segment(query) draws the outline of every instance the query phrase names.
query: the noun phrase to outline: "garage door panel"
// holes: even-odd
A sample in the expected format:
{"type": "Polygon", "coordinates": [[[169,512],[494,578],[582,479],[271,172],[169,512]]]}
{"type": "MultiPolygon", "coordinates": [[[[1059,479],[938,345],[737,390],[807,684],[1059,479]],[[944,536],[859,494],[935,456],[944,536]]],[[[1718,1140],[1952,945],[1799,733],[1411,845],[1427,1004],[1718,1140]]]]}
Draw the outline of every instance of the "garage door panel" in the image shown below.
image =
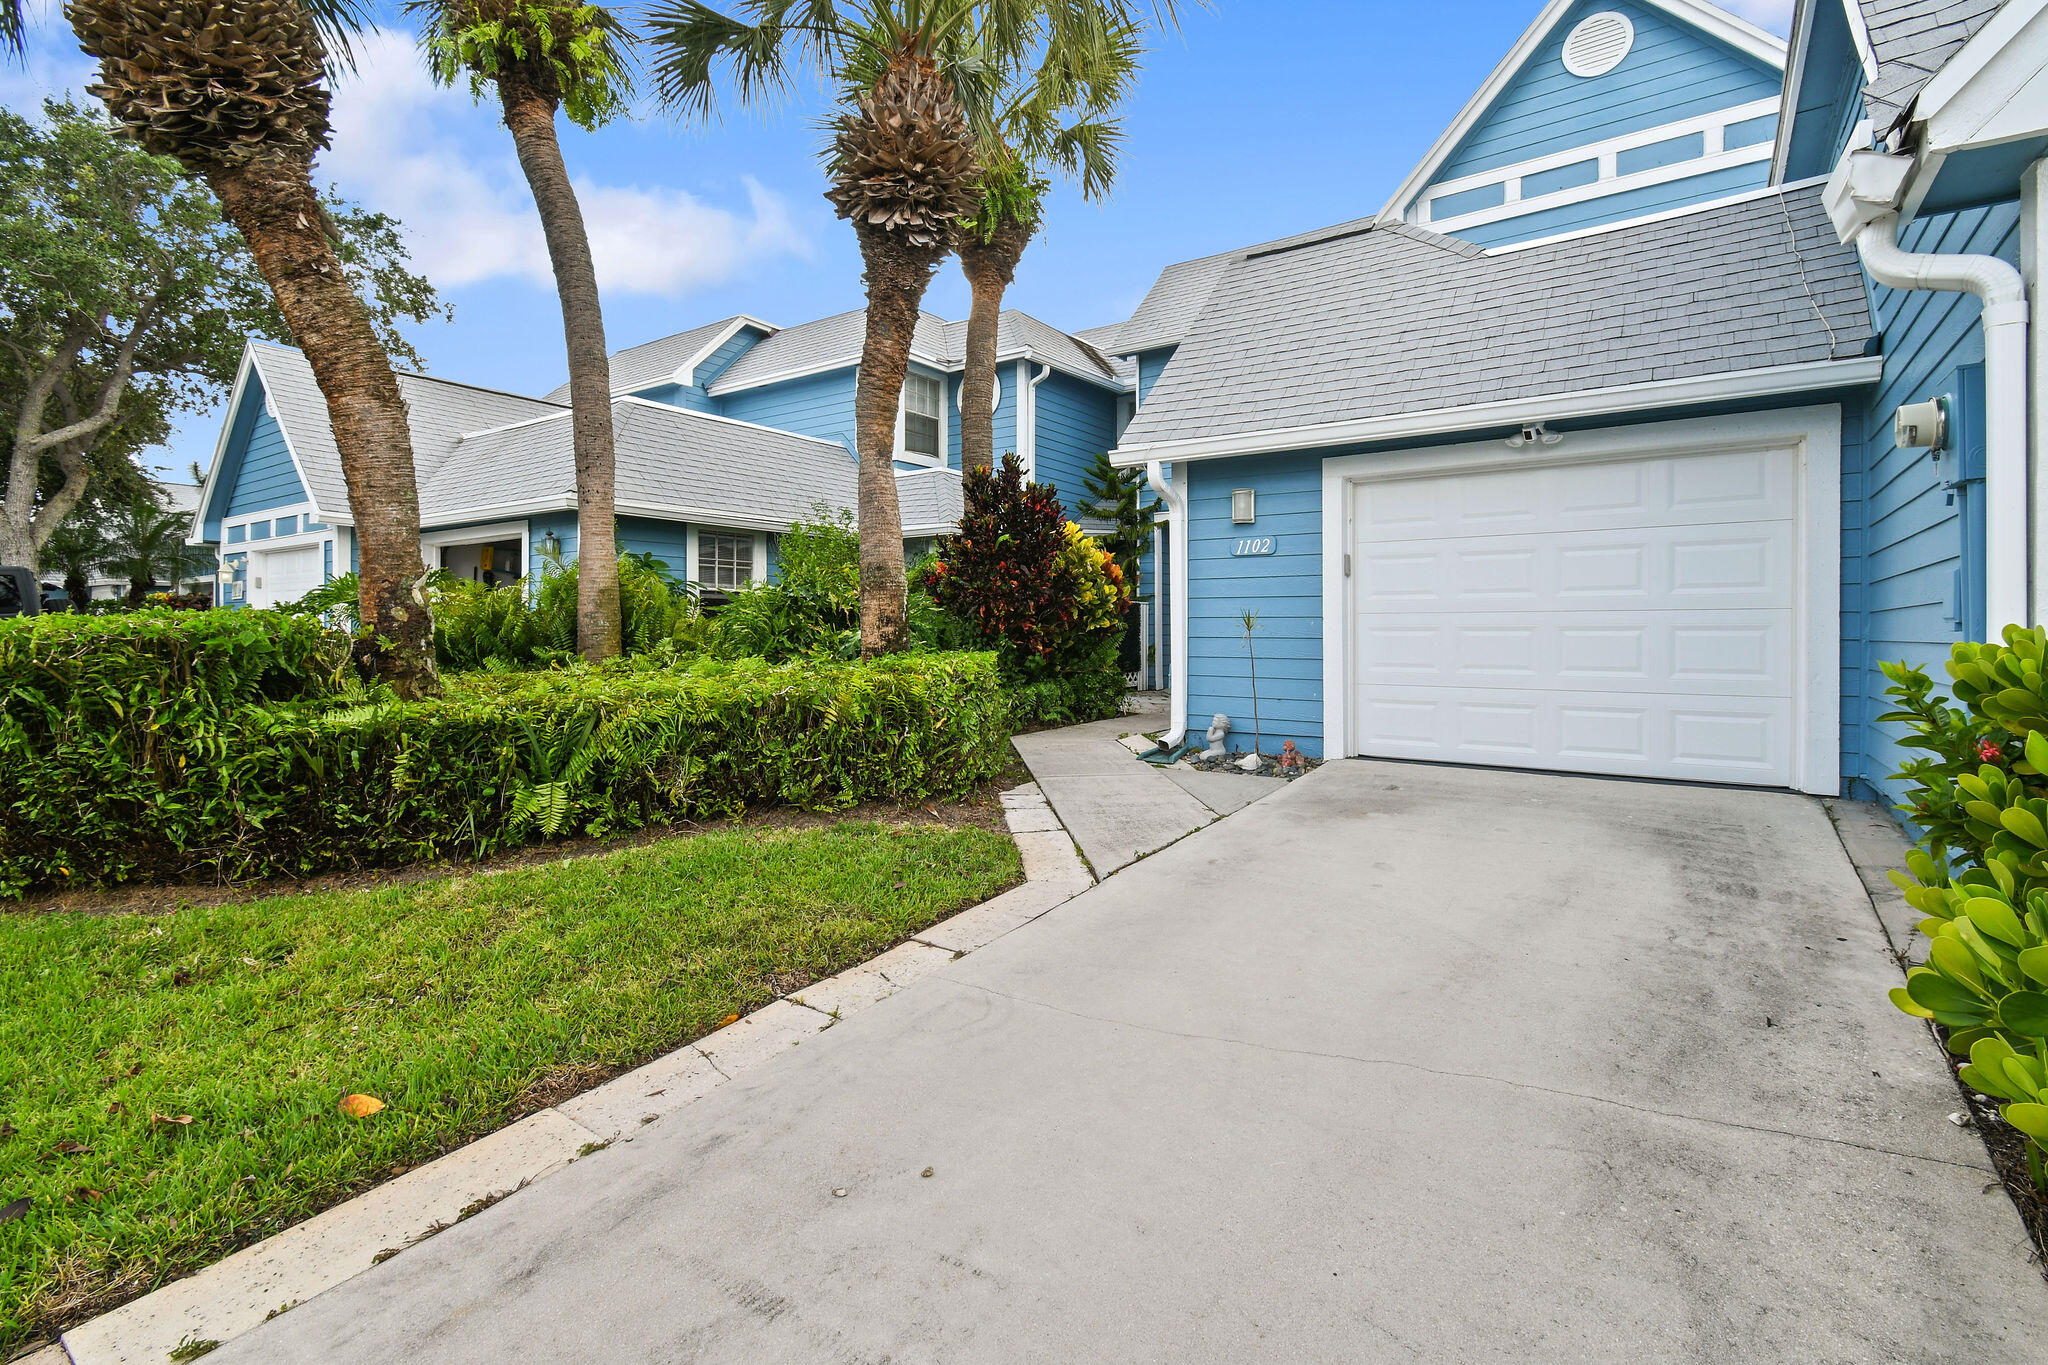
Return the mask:
{"type": "Polygon", "coordinates": [[[1361,739],[1366,752],[1376,755],[1638,776],[1671,776],[1784,785],[1791,781],[1788,754],[1793,709],[1789,699],[1570,692],[1506,693],[1487,689],[1378,687],[1360,698],[1361,739]]]}
{"type": "Polygon", "coordinates": [[[325,572],[322,547],[316,544],[287,550],[259,552],[253,556],[250,605],[263,607],[293,602],[320,585],[325,572]]]}
{"type": "Polygon", "coordinates": [[[1782,785],[1791,781],[1796,656],[1796,462],[1788,451],[1742,452],[1450,475],[1357,487],[1354,494],[1352,673],[1356,752],[1593,772],[1782,785]]]}
{"type": "Polygon", "coordinates": [[[1653,614],[1631,621],[1606,612],[1556,612],[1540,618],[1530,613],[1468,613],[1432,620],[1403,616],[1366,621],[1358,630],[1354,676],[1362,685],[1431,685],[1451,687],[1561,687],[1590,691],[1653,689],[1709,695],[1790,696],[1794,641],[1791,611],[1734,611],[1653,614]]]}
{"type": "Polygon", "coordinates": [[[1700,456],[1567,465],[1391,481],[1369,485],[1361,497],[1358,512],[1360,528],[1376,541],[1539,531],[1570,531],[1771,520],[1785,517],[1796,502],[1796,469],[1781,451],[1748,451],[1700,456]]]}
{"type": "Polygon", "coordinates": [[[1796,558],[1796,526],[1788,520],[1738,530],[1724,526],[1621,529],[1376,544],[1362,533],[1354,549],[1354,575],[1360,608],[1368,612],[1438,613],[1516,608],[1544,612],[1559,608],[1646,611],[1777,606],[1789,601],[1796,558]]]}

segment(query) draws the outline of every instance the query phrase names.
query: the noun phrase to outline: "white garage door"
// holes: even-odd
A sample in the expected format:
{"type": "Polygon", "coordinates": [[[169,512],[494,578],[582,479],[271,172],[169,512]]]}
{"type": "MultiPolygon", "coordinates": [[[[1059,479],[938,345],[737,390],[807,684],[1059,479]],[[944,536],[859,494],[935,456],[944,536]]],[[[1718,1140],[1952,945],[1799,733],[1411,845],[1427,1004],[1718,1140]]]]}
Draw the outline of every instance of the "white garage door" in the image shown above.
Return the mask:
{"type": "Polygon", "coordinates": [[[295,601],[321,584],[324,573],[322,546],[316,544],[295,549],[263,552],[253,556],[249,601],[251,606],[264,607],[295,601]]]}
{"type": "Polygon", "coordinates": [[[1370,755],[1780,786],[1793,782],[1797,471],[1790,451],[1755,451],[1444,475],[1354,485],[1353,749],[1370,755]]]}

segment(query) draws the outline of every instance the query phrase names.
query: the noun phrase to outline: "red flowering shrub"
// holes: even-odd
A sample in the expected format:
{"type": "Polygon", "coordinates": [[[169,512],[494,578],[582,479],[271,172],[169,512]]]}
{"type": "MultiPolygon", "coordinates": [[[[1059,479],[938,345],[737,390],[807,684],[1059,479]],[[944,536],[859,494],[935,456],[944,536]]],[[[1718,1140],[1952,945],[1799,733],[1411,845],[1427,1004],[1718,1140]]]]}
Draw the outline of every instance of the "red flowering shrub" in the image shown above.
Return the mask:
{"type": "Polygon", "coordinates": [[[940,608],[966,625],[982,642],[997,647],[1007,670],[1022,684],[1057,683],[1063,696],[1037,707],[1044,723],[1113,713],[1123,685],[1115,664],[1115,648],[1131,598],[1115,562],[1068,520],[1053,488],[1025,481],[1018,460],[1009,454],[996,471],[971,471],[963,477],[963,511],[958,534],[945,541],[925,577],[925,589],[940,608]]]}

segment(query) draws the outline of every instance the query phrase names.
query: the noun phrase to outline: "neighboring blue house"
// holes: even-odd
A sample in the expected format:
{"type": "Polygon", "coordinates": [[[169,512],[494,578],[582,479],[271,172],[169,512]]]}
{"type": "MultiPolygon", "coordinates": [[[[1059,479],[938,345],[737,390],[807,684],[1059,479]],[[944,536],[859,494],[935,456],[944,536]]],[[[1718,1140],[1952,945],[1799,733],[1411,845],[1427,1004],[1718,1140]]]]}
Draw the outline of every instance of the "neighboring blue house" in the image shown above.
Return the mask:
{"type": "Polygon", "coordinates": [[[1136,367],[1139,404],[1115,459],[1146,468],[1173,512],[1167,566],[1175,728],[1199,733],[1219,711],[1243,734],[1253,722],[1241,612],[1257,609],[1260,727],[1313,753],[1358,754],[1834,791],[1883,786],[1899,758],[1879,714],[1882,659],[1938,660],[1954,641],[2041,616],[2041,512],[2027,533],[2029,396],[2024,321],[2044,254],[2038,200],[2048,125],[2048,0],[1801,0],[1790,46],[1697,0],[1554,0],[1377,216],[1168,267],[1130,321],[1080,335],[1136,367]],[[1943,397],[1949,426],[1942,448],[1900,446],[1892,422],[1902,403],[1943,397]],[[1991,357],[1972,288],[1993,298],[1991,357]]]}
{"type": "MultiPolygon", "coordinates": [[[[742,315],[622,351],[611,357],[621,549],[657,555],[677,573],[718,592],[772,576],[776,537],[819,505],[855,506],[854,391],[864,317],[858,310],[785,330],[742,315]]],[[[353,520],[324,403],[303,355],[289,348],[253,342],[247,349],[202,499],[197,537],[220,542],[226,602],[259,606],[291,601],[354,566],[353,520]]],[[[426,563],[466,577],[508,582],[536,572],[545,554],[576,554],[575,478],[566,386],[537,399],[402,373],[417,468],[426,563]]],[[[1129,405],[1129,373],[1094,348],[1013,310],[999,320],[995,439],[1075,509],[1082,500],[1081,471],[1113,445],[1129,405]]],[[[958,403],[966,325],[926,316],[919,324],[903,395],[896,450],[903,532],[913,551],[955,528],[960,512],[958,403]]]]}

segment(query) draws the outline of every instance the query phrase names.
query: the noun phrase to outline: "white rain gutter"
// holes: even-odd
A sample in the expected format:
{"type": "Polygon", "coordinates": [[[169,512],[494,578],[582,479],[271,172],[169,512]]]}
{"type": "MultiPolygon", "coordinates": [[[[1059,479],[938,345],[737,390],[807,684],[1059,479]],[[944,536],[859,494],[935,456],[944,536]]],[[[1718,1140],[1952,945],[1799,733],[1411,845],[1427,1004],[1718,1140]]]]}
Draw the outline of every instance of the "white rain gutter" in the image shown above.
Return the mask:
{"type": "Polygon", "coordinates": [[[1824,197],[1841,241],[1854,244],[1871,276],[1892,289],[1968,292],[1981,300],[1985,355],[1985,493],[1986,515],[1985,579],[1987,634],[1995,641],[2006,624],[2027,624],[2029,616],[2028,477],[2028,305],[2023,277],[2013,266],[1994,256],[1906,252],[1897,243],[1898,213],[1914,163],[1914,157],[1858,149],[1844,157],[1829,180],[1824,197]]]}
{"type": "Polygon", "coordinates": [[[1187,718],[1188,560],[1187,500],[1184,493],[1166,479],[1163,464],[1154,460],[1146,465],[1149,485],[1168,510],[1170,649],[1165,663],[1170,667],[1170,689],[1171,727],[1159,742],[1169,750],[1185,739],[1187,718]]]}

